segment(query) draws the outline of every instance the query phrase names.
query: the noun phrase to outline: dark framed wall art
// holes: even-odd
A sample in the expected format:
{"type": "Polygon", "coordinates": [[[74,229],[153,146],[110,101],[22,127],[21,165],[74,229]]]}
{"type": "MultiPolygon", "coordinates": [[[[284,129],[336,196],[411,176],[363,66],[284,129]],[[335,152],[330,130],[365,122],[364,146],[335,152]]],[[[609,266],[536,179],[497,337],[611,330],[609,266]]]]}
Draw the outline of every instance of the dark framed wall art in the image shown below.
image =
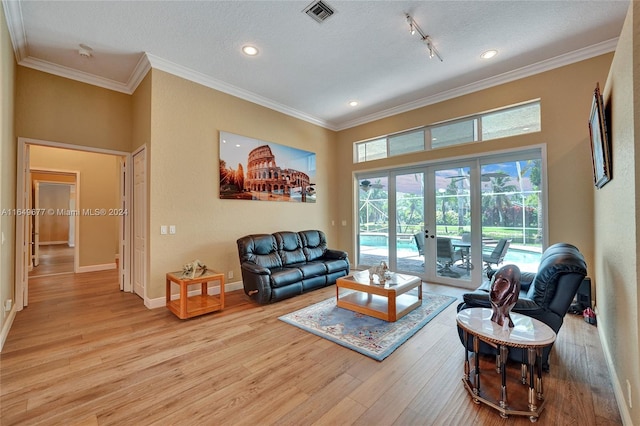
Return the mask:
{"type": "Polygon", "coordinates": [[[591,114],[589,120],[589,126],[592,156],[595,187],[601,188],[612,179],[612,165],[610,141],[608,135],[607,123],[603,101],[598,84],[597,83],[592,100],[591,114]]]}

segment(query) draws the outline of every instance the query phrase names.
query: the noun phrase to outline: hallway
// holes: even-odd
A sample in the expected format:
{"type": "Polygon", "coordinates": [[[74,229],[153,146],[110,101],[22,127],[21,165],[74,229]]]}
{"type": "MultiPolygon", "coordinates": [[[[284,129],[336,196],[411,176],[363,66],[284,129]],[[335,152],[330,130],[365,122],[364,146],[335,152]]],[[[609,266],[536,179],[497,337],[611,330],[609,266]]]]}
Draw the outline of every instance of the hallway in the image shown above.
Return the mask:
{"type": "Polygon", "coordinates": [[[74,248],[70,247],[66,244],[53,244],[51,245],[41,245],[39,249],[39,265],[33,268],[29,273],[29,277],[35,277],[48,276],[74,272],[74,248]]]}

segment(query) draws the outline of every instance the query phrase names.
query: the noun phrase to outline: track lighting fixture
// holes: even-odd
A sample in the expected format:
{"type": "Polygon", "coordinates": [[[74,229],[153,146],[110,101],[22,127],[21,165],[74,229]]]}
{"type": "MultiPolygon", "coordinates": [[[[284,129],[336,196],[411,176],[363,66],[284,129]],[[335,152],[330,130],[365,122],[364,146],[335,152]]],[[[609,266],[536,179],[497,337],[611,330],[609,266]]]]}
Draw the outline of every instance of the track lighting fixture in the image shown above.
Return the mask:
{"type": "Polygon", "coordinates": [[[408,14],[406,14],[406,19],[409,25],[410,31],[412,35],[417,32],[423,42],[427,45],[428,53],[430,58],[436,57],[442,62],[443,60],[437,49],[436,49],[430,36],[425,34],[414,19],[408,14]]]}

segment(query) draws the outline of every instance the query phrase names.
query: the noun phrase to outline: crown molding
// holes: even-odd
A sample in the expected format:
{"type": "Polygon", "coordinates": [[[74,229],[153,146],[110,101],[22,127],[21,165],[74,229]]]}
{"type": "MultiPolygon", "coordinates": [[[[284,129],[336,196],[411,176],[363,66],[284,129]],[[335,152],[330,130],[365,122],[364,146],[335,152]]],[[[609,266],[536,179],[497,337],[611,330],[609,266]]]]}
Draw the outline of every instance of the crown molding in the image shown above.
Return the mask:
{"type": "Polygon", "coordinates": [[[22,15],[21,4],[19,1],[2,0],[2,3],[10,37],[14,49],[14,53],[16,58],[16,62],[20,63],[23,59],[27,57],[27,44],[22,15]]]}
{"type": "Polygon", "coordinates": [[[63,66],[35,58],[28,57],[19,62],[19,65],[27,67],[62,77],[111,90],[127,94],[133,93],[127,84],[113,80],[63,66]]]}
{"type": "Polygon", "coordinates": [[[238,87],[213,78],[202,73],[180,65],[148,53],[146,55],[150,63],[152,68],[160,70],[202,85],[228,94],[268,108],[319,126],[333,130],[331,124],[326,121],[274,101],[238,87]]]}
{"type": "Polygon", "coordinates": [[[139,85],[151,69],[151,64],[148,57],[148,53],[143,53],[140,58],[129,78],[127,85],[130,94],[133,94],[139,85]]]}
{"type": "Polygon", "coordinates": [[[327,121],[287,106],[251,92],[210,77],[204,74],[166,60],[149,53],[142,54],[127,83],[123,83],[66,67],[28,56],[28,45],[22,17],[21,1],[9,0],[2,0],[10,37],[12,42],[17,64],[103,88],[128,94],[132,94],[151,68],[157,69],[287,115],[333,131],[340,131],[444,101],[547,71],[614,51],[617,45],[618,37],[528,66],[453,89],[445,91],[411,102],[348,121],[327,121]]]}
{"type": "Polygon", "coordinates": [[[615,38],[562,55],[528,66],[453,89],[445,91],[408,103],[352,120],[335,124],[335,130],[340,131],[409,111],[448,100],[482,90],[534,75],[614,51],[619,38],[615,38]]]}

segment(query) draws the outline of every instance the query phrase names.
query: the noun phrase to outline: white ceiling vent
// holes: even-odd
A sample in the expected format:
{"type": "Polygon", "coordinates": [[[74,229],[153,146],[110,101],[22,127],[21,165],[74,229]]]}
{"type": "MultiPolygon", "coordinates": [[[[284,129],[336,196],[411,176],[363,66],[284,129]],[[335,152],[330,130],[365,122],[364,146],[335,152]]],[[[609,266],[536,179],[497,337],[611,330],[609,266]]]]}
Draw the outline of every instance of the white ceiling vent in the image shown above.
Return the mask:
{"type": "Polygon", "coordinates": [[[312,3],[306,8],[305,7],[304,12],[316,21],[321,23],[334,14],[334,10],[324,2],[320,0],[312,3]]]}

